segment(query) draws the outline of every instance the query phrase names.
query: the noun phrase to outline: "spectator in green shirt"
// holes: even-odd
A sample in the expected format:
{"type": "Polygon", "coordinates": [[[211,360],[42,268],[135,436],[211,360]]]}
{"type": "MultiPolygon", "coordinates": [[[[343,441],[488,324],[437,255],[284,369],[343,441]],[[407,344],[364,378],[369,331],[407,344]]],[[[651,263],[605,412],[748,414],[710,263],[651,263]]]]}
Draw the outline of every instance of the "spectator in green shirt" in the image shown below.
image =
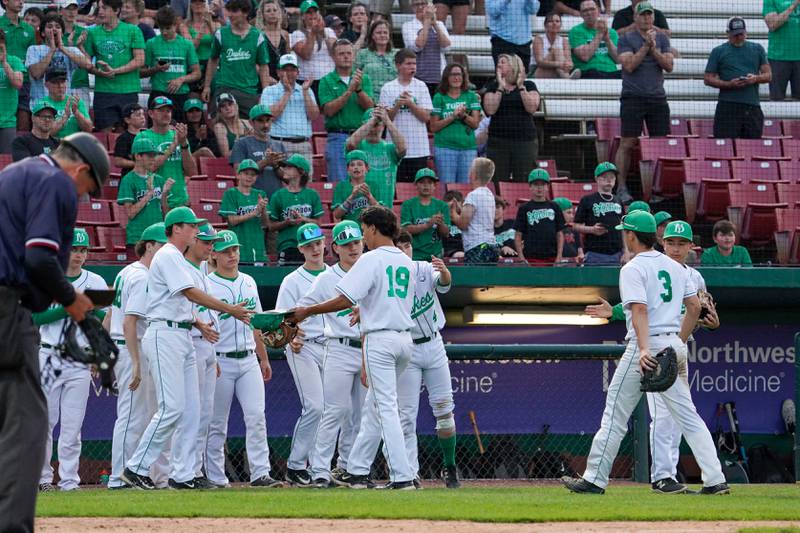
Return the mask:
{"type": "MultiPolygon", "coordinates": [[[[4,30],[6,37],[6,51],[8,56],[12,56],[24,63],[26,59],[27,49],[36,44],[36,34],[38,28],[34,29],[31,25],[24,21],[21,15],[23,7],[23,0],[5,0],[5,14],[0,17],[0,30],[4,30]]],[[[29,131],[31,127],[29,100],[30,96],[30,83],[26,71],[23,69],[23,86],[19,88],[17,101],[13,102],[3,100],[3,107],[12,106],[16,113],[16,130],[29,131]]]]}
{"type": "Polygon", "coordinates": [[[800,0],[763,0],[762,13],[769,31],[769,37],[767,57],[772,70],[772,79],[770,83],[770,99],[780,101],[785,100],[788,84],[791,80],[792,96],[795,100],[800,99],[800,0]]]}
{"type": "Polygon", "coordinates": [[[613,28],[609,28],[608,20],[600,17],[598,5],[595,0],[583,0],[580,4],[580,13],[584,22],[573,27],[569,32],[569,45],[571,49],[574,66],[581,71],[581,79],[621,79],[621,72],[617,66],[618,59],[617,48],[618,34],[613,28]]]}
{"type": "Polygon", "coordinates": [[[448,204],[433,196],[439,179],[435,172],[429,168],[423,168],[416,173],[415,179],[418,195],[403,202],[401,208],[401,226],[412,235],[413,255],[413,260],[430,261],[432,256],[442,257],[443,251],[442,240],[450,235],[450,208],[448,204]]]}
{"type": "Polygon", "coordinates": [[[351,220],[359,223],[359,216],[362,210],[371,205],[378,205],[378,201],[373,195],[369,186],[366,182],[366,176],[369,170],[369,166],[366,153],[360,150],[353,150],[346,154],[347,169],[349,180],[338,182],[334,190],[332,208],[334,221],[351,220]]]}
{"type": "Polygon", "coordinates": [[[22,60],[8,53],[6,46],[6,35],[4,30],[0,29],[0,102],[13,102],[12,105],[0,105],[0,153],[5,154],[11,153],[11,146],[16,136],[17,124],[17,108],[13,104],[18,98],[19,91],[23,86],[23,80],[26,69],[22,60]]]}
{"type": "Polygon", "coordinates": [[[716,246],[706,249],[701,256],[701,265],[706,266],[752,266],[752,260],[746,248],[735,244],[736,238],[735,227],[730,221],[724,220],[720,220],[714,224],[712,231],[713,238],[716,246]]]}
{"type": "Polygon", "coordinates": [[[56,110],[56,119],[52,131],[53,137],[62,138],[77,131],[91,132],[93,127],[92,121],[86,103],[76,95],[66,96],[67,81],[65,71],[48,71],[45,75],[45,87],[49,95],[43,99],[56,110]]]}
{"type": "Polygon", "coordinates": [[[241,262],[258,262],[267,260],[264,235],[264,229],[268,224],[268,215],[267,211],[268,201],[266,192],[253,187],[260,171],[257,163],[251,159],[243,159],[237,167],[237,187],[225,190],[219,212],[220,216],[226,219],[229,227],[239,237],[241,262]]]}
{"type": "Polygon", "coordinates": [[[192,42],[177,34],[177,28],[178,20],[175,12],[170,6],[162,6],[156,13],[155,18],[160,31],[159,35],[147,41],[145,49],[145,66],[141,71],[141,77],[151,77],[151,89],[148,104],[158,96],[168,96],[175,105],[173,109],[173,118],[179,122],[185,122],[183,107],[188,98],[190,85],[200,79],[200,68],[195,48],[192,42]]]}
{"type": "MultiPolygon", "coordinates": [[[[79,7],[77,0],[65,0],[67,6],[62,6],[59,11],[64,23],[63,39],[66,46],[74,46],[82,49],[88,36],[87,29],[80,25],[76,24],[79,7]]],[[[69,87],[71,95],[77,95],[82,100],[87,103],[91,102],[91,97],[87,70],[83,69],[78,69],[73,73],[69,87]]]]}

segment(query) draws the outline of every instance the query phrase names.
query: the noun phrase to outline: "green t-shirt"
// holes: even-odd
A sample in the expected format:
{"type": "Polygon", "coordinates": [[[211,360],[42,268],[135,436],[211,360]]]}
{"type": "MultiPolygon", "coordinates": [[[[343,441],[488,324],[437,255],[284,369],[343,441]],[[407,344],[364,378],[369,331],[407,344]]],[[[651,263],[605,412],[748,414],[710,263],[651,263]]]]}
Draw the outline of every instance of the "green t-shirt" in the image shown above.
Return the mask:
{"type": "MultiPolygon", "coordinates": [[[[797,6],[783,25],[775,31],[769,32],[768,37],[768,59],[787,61],[800,61],[800,6],[797,6]]],[[[793,2],[793,0],[763,0],[763,5],[762,14],[765,16],[771,13],[783,13],[793,2]]]]}
{"type": "MultiPolygon", "coordinates": [[[[108,31],[101,25],[89,28],[85,46],[85,50],[89,56],[105,62],[112,68],[122,67],[130,62],[134,58],[133,50],[145,48],[144,38],[140,29],[136,26],[120,21],[113,30],[108,31]]],[[[137,93],[141,90],[140,79],[138,69],[127,73],[108,78],[96,76],[95,83],[95,91],[103,93],[124,94],[137,93]]]]}
{"type": "MultiPolygon", "coordinates": [[[[272,195],[268,207],[270,219],[279,222],[292,218],[293,214],[309,218],[320,218],[324,213],[320,197],[318,193],[312,189],[304,188],[295,193],[290,191],[286,188],[281,188],[272,195]]],[[[277,237],[277,248],[278,252],[297,246],[296,233],[299,225],[289,225],[279,231],[277,237]]]]}
{"type": "MultiPolygon", "coordinates": [[[[196,52],[198,61],[203,62],[207,61],[211,57],[212,45],[214,38],[214,33],[207,33],[202,36],[196,48],[196,52]]],[[[197,31],[193,28],[189,28],[189,32],[192,39],[197,38],[197,31]]]]}
{"type": "Polygon", "coordinates": [[[211,49],[211,57],[219,59],[219,68],[215,78],[215,86],[236,89],[249,94],[257,94],[260,80],[256,66],[269,64],[269,53],[264,35],[255,28],[251,26],[247,34],[243,37],[234,34],[230,26],[224,26],[216,31],[211,49]]]}
{"type": "MultiPolygon", "coordinates": [[[[183,169],[182,158],[182,148],[178,145],[175,150],[162,166],[155,170],[166,179],[172,178],[175,182],[169,192],[168,201],[168,206],[171,208],[187,205],[189,200],[183,169]]],[[[165,153],[175,137],[175,130],[170,130],[165,133],[156,133],[151,129],[147,129],[137,134],[150,139],[155,145],[160,153],[165,153]]],[[[187,146],[186,150],[191,150],[187,146]]]]}
{"type": "MultiPolygon", "coordinates": [[[[56,132],[52,133],[53,137],[62,138],[72,133],[81,131],[77,120],[72,113],[70,117],[62,128],[56,132]]],[[[53,106],[56,110],[56,120],[60,120],[63,115],[69,96],[66,96],[62,101],[56,101],[48,96],[43,99],[43,101],[53,106]]],[[[86,103],[82,100],[78,100],[78,109],[87,119],[90,115],[86,103]]]]}
{"type": "Polygon", "coordinates": [[[394,58],[398,49],[394,49],[381,56],[368,48],[364,48],[358,51],[355,63],[355,68],[363,71],[365,75],[368,75],[372,83],[374,94],[379,96],[383,86],[397,77],[397,71],[394,62],[394,58]]]}
{"type": "MultiPolygon", "coordinates": [[[[240,257],[243,262],[267,261],[264,239],[264,232],[260,217],[254,217],[231,227],[229,223],[229,228],[237,235],[240,245],[240,257]]],[[[228,188],[223,195],[219,215],[225,217],[232,215],[246,215],[255,211],[260,197],[267,198],[266,192],[262,190],[253,188],[247,196],[236,188],[228,188]]]]}
{"type": "MultiPolygon", "coordinates": [[[[712,50],[705,69],[705,73],[717,73],[722,81],[729,81],[750,74],[758,74],[761,66],[767,63],[766,52],[760,44],[746,40],[742,46],[734,46],[729,43],[723,43],[712,50]]],[[[753,84],[745,87],[733,89],[720,89],[718,100],[756,106],[760,105],[758,84],[753,84]]]]}
{"type": "MultiPolygon", "coordinates": [[[[151,225],[163,221],[163,215],[160,201],[165,178],[156,174],[153,178],[153,196],[142,210],[133,218],[129,218],[126,227],[126,244],[135,244],[140,238],[144,230],[151,225]]],[[[121,205],[138,202],[148,191],[147,178],[131,171],[122,178],[119,186],[117,203],[121,205]]]]}
{"type": "MultiPolygon", "coordinates": [[[[602,72],[617,72],[618,66],[610,56],[604,40],[600,42],[595,52],[588,62],[581,61],[574,53],[574,49],[587,44],[593,40],[596,33],[596,29],[588,29],[584,22],[572,28],[569,32],[569,41],[570,47],[573,51],[572,57],[575,68],[582,70],[596,70],[602,72]]],[[[612,28],[608,29],[612,42],[616,45],[618,41],[618,33],[612,28]]]]}
{"type": "MultiPolygon", "coordinates": [[[[346,104],[333,116],[325,118],[325,128],[329,131],[354,131],[362,125],[362,119],[365,110],[358,103],[358,94],[354,92],[350,96],[346,104]]],[[[345,80],[341,78],[337,72],[333,70],[320,79],[318,92],[320,107],[338,98],[347,91],[350,79],[345,80]]],[[[371,99],[373,95],[372,84],[368,75],[364,74],[362,77],[361,88],[371,99]]]]}
{"type": "MultiPolygon", "coordinates": [[[[18,25],[13,25],[5,14],[0,17],[0,28],[6,33],[6,48],[8,57],[13,56],[21,60],[24,64],[26,57],[28,48],[36,44],[36,36],[38,29],[34,29],[31,25],[24,21],[20,15],[18,25]]],[[[24,71],[24,81],[28,80],[27,70],[24,71]]]]}
{"type": "Polygon", "coordinates": [[[734,266],[741,265],[752,266],[752,261],[747,249],[738,245],[734,245],[732,252],[729,256],[724,256],[720,254],[717,246],[705,249],[701,257],[701,265],[708,266],[734,266]]]}
{"type": "MultiPolygon", "coordinates": [[[[476,150],[475,130],[467,125],[462,119],[453,122],[438,132],[434,134],[434,145],[443,148],[458,150],[476,150]]],[[[456,108],[463,104],[466,108],[468,114],[474,111],[481,111],[480,99],[474,91],[465,91],[455,100],[448,95],[438,92],[434,95],[432,103],[433,105],[432,114],[440,118],[446,118],[453,114],[456,108]]]]}
{"type": "Polygon", "coordinates": [[[397,169],[400,161],[394,144],[383,140],[373,144],[363,139],[357,148],[366,153],[369,167],[366,180],[374,197],[383,205],[391,208],[394,200],[397,169]]]}
{"type": "MultiPolygon", "coordinates": [[[[434,214],[441,213],[446,224],[450,226],[450,210],[447,203],[437,198],[431,198],[429,205],[423,205],[419,197],[413,197],[403,202],[401,206],[401,226],[427,223],[434,214]]],[[[428,229],[412,236],[413,254],[413,260],[430,261],[432,254],[442,258],[443,247],[441,238],[435,225],[428,229]]]]}
{"type": "MultiPolygon", "coordinates": [[[[150,67],[156,67],[159,60],[165,60],[169,62],[169,69],[165,72],[158,71],[151,78],[152,89],[161,92],[167,92],[168,83],[173,79],[184,76],[189,72],[191,66],[198,64],[198,60],[193,43],[178,34],[173,41],[165,41],[161,34],[147,41],[145,48],[145,66],[150,67]]],[[[188,94],[189,90],[188,84],[183,83],[176,94],[188,94]]]]}
{"type": "MultiPolygon", "coordinates": [[[[85,88],[89,87],[88,71],[79,68],[74,71],[70,83],[70,88],[74,89],[85,88]]],[[[63,36],[65,42],[69,46],[75,46],[81,35],[88,31],[85,27],[75,24],[73,27],[74,38],[70,38],[72,34],[66,32],[63,36]]]]}
{"type": "MultiPolygon", "coordinates": [[[[16,118],[18,97],[19,90],[12,86],[3,68],[0,68],[0,128],[16,128],[17,122],[16,118]]],[[[7,60],[13,72],[25,72],[27,71],[22,60],[8,53],[7,60]]]]}
{"type": "MultiPolygon", "coordinates": [[[[338,182],[334,190],[331,208],[334,209],[341,206],[344,201],[352,194],[353,187],[349,180],[338,182]]],[[[361,211],[370,205],[367,197],[362,194],[358,194],[353,201],[350,208],[343,217],[343,220],[350,220],[358,222],[361,211]]]]}

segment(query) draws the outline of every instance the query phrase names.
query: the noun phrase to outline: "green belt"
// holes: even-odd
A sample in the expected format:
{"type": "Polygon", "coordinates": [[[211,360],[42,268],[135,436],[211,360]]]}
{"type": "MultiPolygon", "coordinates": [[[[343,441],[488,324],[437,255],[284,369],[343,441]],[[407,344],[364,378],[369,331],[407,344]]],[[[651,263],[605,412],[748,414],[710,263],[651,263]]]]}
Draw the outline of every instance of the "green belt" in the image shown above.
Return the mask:
{"type": "Polygon", "coordinates": [[[416,345],[423,344],[428,342],[439,336],[439,334],[437,333],[433,333],[431,337],[423,337],[415,339],[413,339],[413,343],[416,345]]]}
{"type": "Polygon", "coordinates": [[[341,344],[354,348],[361,349],[362,347],[362,342],[359,340],[352,339],[348,338],[337,338],[337,341],[341,344]]]}
{"type": "Polygon", "coordinates": [[[47,343],[43,343],[43,342],[39,345],[43,348],[48,349],[55,349],[56,347],[47,343]]]}
{"type": "Polygon", "coordinates": [[[216,352],[216,355],[220,357],[235,359],[242,359],[248,356],[251,352],[247,350],[242,351],[224,352],[216,352]]]}
{"type": "Polygon", "coordinates": [[[193,326],[193,323],[189,322],[178,322],[167,320],[164,322],[166,323],[168,327],[177,328],[188,330],[191,330],[193,326]]]}
{"type": "Polygon", "coordinates": [[[123,339],[113,339],[113,342],[118,345],[123,346],[127,345],[126,344],[126,341],[123,339]]]}

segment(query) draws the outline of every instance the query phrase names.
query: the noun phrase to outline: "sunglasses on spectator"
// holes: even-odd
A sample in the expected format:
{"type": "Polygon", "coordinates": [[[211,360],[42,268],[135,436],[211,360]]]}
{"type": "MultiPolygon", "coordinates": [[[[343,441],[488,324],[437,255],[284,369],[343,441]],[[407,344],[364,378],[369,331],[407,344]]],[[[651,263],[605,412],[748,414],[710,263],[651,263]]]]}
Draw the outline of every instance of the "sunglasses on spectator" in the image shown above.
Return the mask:
{"type": "Polygon", "coordinates": [[[323,235],[322,229],[318,227],[310,227],[303,230],[301,234],[303,238],[302,240],[306,241],[317,238],[322,237],[323,235]]]}

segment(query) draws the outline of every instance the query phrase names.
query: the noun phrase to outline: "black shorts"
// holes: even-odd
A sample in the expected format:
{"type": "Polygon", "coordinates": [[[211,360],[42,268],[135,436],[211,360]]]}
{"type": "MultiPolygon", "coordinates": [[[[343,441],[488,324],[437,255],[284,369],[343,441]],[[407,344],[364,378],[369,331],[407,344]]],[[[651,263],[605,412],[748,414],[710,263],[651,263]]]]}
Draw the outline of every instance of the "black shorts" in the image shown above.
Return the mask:
{"type": "Polygon", "coordinates": [[[734,102],[718,101],[715,113],[714,124],[714,138],[732,138],[757,139],[762,137],[764,117],[761,107],[734,102]]]}
{"type": "Polygon", "coordinates": [[[643,131],[642,124],[646,123],[649,135],[653,137],[662,137],[670,134],[670,108],[665,98],[633,97],[621,97],[620,100],[621,137],[640,137],[643,131]]]}
{"type": "Polygon", "coordinates": [[[21,87],[18,92],[18,109],[26,111],[30,111],[30,92],[31,86],[30,81],[25,81],[21,87]]]}
{"type": "Polygon", "coordinates": [[[583,70],[581,75],[581,79],[621,79],[621,71],[619,70],[612,72],[607,72],[596,70],[583,70]]]}
{"type": "Polygon", "coordinates": [[[122,120],[122,112],[125,106],[138,103],[138,93],[119,94],[113,93],[95,92],[93,101],[94,117],[94,125],[96,129],[101,130],[118,125],[122,120]]]}
{"type": "Polygon", "coordinates": [[[470,6],[470,0],[435,0],[435,4],[441,4],[445,5],[449,7],[460,6],[470,6]]]}

